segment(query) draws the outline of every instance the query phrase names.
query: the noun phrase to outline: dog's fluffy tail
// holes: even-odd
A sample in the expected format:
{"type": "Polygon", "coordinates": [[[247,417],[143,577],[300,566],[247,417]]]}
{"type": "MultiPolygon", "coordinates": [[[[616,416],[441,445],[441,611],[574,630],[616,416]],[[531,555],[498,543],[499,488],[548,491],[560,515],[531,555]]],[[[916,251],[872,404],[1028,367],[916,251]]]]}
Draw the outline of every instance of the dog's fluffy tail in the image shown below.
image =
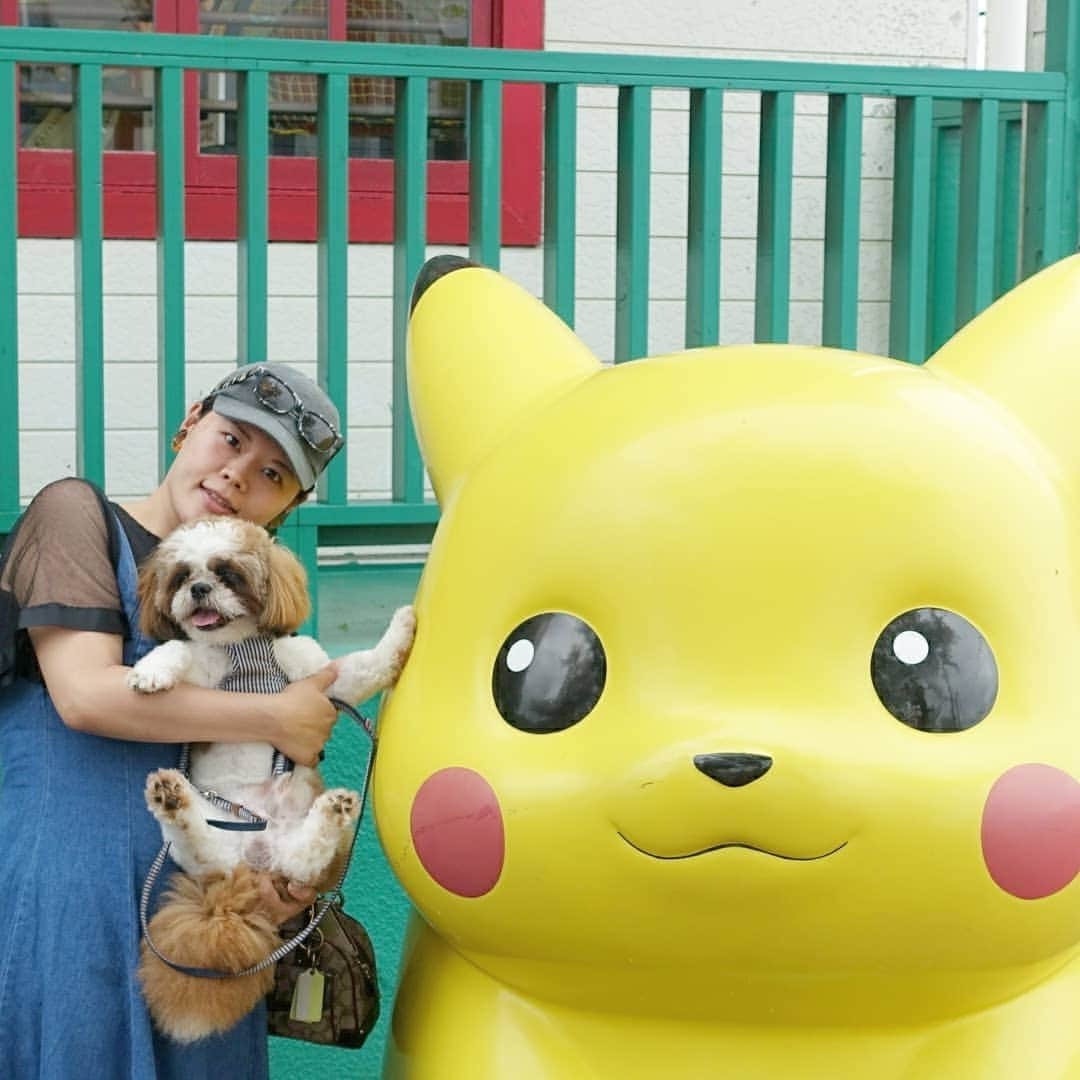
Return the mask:
{"type": "MultiPolygon", "coordinates": [[[[276,929],[259,907],[259,880],[250,868],[242,864],[229,873],[194,878],[180,873],[174,876],[161,906],[149,923],[150,934],[159,952],[185,966],[240,971],[261,961],[281,942],[276,929]]],[[[184,975],[161,962],[143,941],[139,977],[153,1020],[165,1034],[184,1044],[230,1029],[265,996],[275,980],[273,967],[251,976],[220,979],[184,975]]]]}

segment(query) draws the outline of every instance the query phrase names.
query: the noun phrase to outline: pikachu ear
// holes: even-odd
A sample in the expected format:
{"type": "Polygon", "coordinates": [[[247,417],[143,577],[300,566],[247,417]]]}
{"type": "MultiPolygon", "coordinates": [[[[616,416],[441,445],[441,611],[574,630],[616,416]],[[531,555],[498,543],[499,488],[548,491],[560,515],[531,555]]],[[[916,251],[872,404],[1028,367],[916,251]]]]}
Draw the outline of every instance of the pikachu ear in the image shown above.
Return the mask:
{"type": "Polygon", "coordinates": [[[1018,419],[1054,455],[1069,476],[1080,476],[1080,255],[1057,262],[1019,285],[966,325],[929,360],[930,367],[977,388],[1018,419]]]}
{"type": "Polygon", "coordinates": [[[449,491],[473,464],[532,409],[556,397],[600,368],[599,361],[570,329],[541,302],[502,275],[455,256],[439,256],[426,263],[417,278],[409,327],[408,384],[415,428],[437,498],[443,504],[449,491]]]}

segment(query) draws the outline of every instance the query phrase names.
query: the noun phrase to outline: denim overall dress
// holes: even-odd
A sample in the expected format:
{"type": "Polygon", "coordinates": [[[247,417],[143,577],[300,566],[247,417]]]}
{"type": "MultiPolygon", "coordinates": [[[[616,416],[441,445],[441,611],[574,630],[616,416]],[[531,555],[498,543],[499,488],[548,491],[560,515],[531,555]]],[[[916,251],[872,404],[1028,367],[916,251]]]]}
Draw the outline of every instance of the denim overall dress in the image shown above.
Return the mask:
{"type": "MultiPolygon", "coordinates": [[[[177,764],[179,748],[173,744],[127,742],[76,732],[63,724],[42,684],[21,679],[0,691],[0,1010],[0,1080],[259,1080],[268,1074],[266,1019],[262,1005],[227,1034],[181,1046],[153,1029],[136,977],[140,937],[137,899],[149,867],[162,842],[158,825],[145,806],[144,787],[148,772],[177,764]]],[[[139,632],[135,562],[123,528],[119,528],[120,551],[116,577],[131,635],[123,645],[124,664],[131,665],[155,644],[139,632]]]]}

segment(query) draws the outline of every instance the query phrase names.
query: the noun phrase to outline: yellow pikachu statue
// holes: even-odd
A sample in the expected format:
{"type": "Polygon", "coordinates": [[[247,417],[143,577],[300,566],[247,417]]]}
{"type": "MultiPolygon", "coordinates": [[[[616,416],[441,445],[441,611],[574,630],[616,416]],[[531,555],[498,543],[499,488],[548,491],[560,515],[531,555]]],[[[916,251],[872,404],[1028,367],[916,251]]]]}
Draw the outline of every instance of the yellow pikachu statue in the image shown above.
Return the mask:
{"type": "Polygon", "coordinates": [[[579,1078],[917,1078],[961,1080],[1080,1077],[1080,402],[1080,259],[1065,260],[1026,282],[966,327],[924,367],[840,350],[784,346],[705,348],[605,368],[551,312],[500,274],[445,255],[423,268],[411,314],[409,384],[419,439],[443,514],[418,594],[419,635],[409,664],[383,715],[374,799],[382,846],[420,915],[410,930],[386,1063],[387,1075],[436,1080],[575,1080],[579,1078]]]}

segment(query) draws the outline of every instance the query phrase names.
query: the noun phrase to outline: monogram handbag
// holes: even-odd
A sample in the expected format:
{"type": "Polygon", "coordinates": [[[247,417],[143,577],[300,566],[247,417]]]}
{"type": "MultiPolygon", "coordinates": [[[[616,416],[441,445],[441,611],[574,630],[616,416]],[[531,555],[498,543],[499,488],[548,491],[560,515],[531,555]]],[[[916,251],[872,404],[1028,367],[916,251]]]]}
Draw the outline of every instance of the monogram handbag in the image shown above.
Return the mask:
{"type": "MultiPolygon", "coordinates": [[[[369,936],[361,924],[343,911],[336,900],[328,908],[317,928],[297,947],[276,963],[274,984],[267,996],[269,1034],[349,1048],[360,1048],[377,1021],[381,1008],[374,953],[369,936]]],[[[303,929],[307,917],[302,915],[281,929],[286,943],[303,929]]]]}

